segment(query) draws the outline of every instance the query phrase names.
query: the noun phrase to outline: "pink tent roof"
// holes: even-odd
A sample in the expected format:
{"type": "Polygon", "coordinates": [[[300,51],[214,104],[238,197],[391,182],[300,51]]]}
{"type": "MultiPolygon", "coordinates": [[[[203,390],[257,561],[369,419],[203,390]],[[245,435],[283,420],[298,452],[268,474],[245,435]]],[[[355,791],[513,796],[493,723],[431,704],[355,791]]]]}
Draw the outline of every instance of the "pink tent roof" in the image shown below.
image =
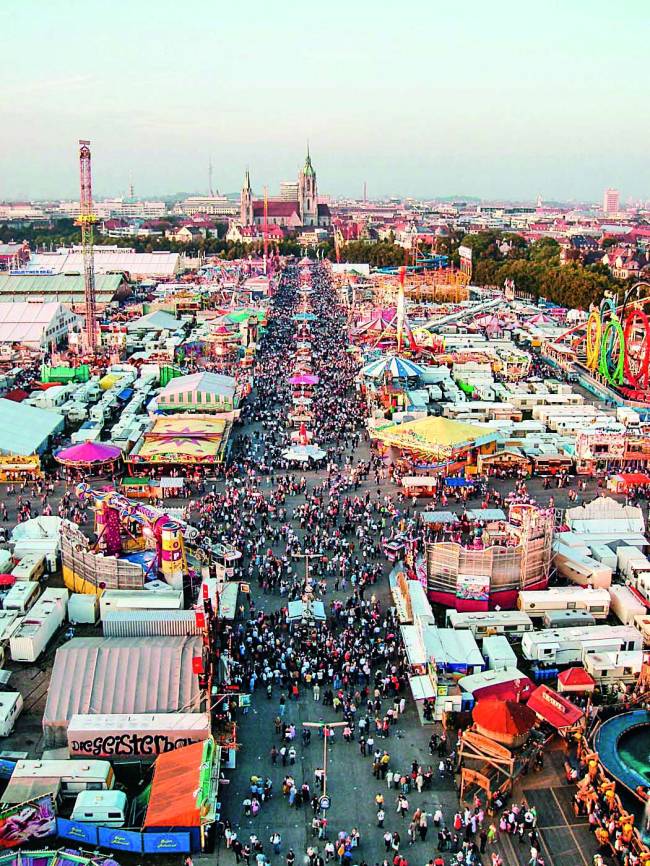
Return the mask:
{"type": "Polygon", "coordinates": [[[288,382],[292,385],[310,385],[317,384],[320,380],[318,376],[310,374],[299,374],[293,376],[289,378],[288,382]]]}
{"type": "Polygon", "coordinates": [[[65,463],[78,464],[103,463],[118,459],[122,453],[120,447],[101,443],[86,442],[58,450],[55,456],[58,462],[65,463]]]}

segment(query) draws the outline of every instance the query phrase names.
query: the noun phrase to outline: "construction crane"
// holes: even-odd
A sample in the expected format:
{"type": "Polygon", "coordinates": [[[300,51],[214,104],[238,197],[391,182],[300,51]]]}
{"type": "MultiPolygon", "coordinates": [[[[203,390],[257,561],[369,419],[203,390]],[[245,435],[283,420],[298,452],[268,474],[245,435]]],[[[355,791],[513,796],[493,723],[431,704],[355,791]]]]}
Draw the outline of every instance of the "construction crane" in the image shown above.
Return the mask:
{"type": "Polygon", "coordinates": [[[76,225],[81,227],[82,250],[84,270],[85,316],[85,329],[86,349],[93,354],[97,348],[98,331],[94,263],[94,228],[97,218],[93,212],[90,140],[79,140],[80,182],[80,213],[76,225]]]}

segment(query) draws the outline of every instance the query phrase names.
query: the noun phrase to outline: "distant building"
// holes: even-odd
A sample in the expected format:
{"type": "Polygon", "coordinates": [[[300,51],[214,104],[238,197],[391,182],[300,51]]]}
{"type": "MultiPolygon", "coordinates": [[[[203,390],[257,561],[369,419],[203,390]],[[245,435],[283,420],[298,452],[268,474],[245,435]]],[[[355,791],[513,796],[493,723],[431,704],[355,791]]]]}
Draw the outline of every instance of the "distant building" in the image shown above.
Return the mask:
{"type": "Polygon", "coordinates": [[[328,205],[319,202],[316,175],[308,150],[303,168],[300,172],[297,183],[282,182],[280,199],[267,199],[265,216],[265,200],[254,200],[249,171],[246,171],[240,198],[240,222],[242,226],[262,225],[266,219],[268,224],[296,230],[304,227],[327,228],[331,225],[331,213],[328,205]]]}
{"type": "Polygon", "coordinates": [[[167,236],[170,240],[181,243],[188,243],[199,240],[206,237],[207,232],[206,229],[191,224],[189,225],[185,225],[175,230],[171,230],[167,232],[167,236]]]}
{"type": "Polygon", "coordinates": [[[603,210],[604,214],[615,214],[619,212],[619,191],[613,188],[609,188],[605,190],[603,198],[603,210]]]}
{"type": "Polygon", "coordinates": [[[294,202],[298,201],[299,193],[299,186],[298,182],[289,181],[285,181],[280,183],[280,201],[289,201],[294,202]]]}
{"type": "Polygon", "coordinates": [[[236,203],[232,202],[225,196],[220,195],[206,196],[200,196],[191,196],[180,202],[174,207],[173,212],[177,214],[192,216],[196,214],[204,214],[210,216],[232,217],[237,215],[238,209],[236,203]]]}
{"type": "MultiPolygon", "coordinates": [[[[243,226],[237,223],[231,223],[226,236],[226,240],[231,242],[247,244],[262,243],[264,239],[264,234],[263,227],[257,225],[247,226],[243,226]]],[[[287,235],[287,230],[276,224],[270,224],[267,229],[267,242],[278,243],[285,239],[287,235]]]]}
{"type": "Polygon", "coordinates": [[[10,242],[8,243],[0,243],[0,270],[11,270],[19,268],[29,261],[30,257],[30,249],[27,242],[10,242]]]}

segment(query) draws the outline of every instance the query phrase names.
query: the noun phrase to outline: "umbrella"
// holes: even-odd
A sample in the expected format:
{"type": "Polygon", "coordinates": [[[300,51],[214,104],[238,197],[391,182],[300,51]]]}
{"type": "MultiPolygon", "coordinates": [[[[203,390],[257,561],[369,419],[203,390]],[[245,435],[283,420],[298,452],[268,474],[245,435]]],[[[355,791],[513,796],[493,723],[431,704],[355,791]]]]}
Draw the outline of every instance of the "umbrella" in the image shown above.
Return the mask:
{"type": "Polygon", "coordinates": [[[288,460],[300,462],[308,462],[310,458],[315,461],[323,459],[326,455],[326,452],[316,445],[296,445],[283,452],[282,456],[288,460]]]}
{"type": "Polygon", "coordinates": [[[292,317],[293,321],[302,322],[310,322],[316,320],[316,315],[312,313],[306,312],[296,314],[292,317]]]}
{"type": "Polygon", "coordinates": [[[387,355],[364,366],[361,371],[362,375],[368,378],[377,379],[384,378],[387,374],[392,378],[406,379],[407,378],[420,378],[424,373],[423,368],[408,359],[393,355],[387,355]]]}
{"type": "Polygon", "coordinates": [[[289,378],[288,382],[292,385],[314,385],[319,383],[320,379],[317,375],[301,373],[302,374],[295,375],[289,378]]]}

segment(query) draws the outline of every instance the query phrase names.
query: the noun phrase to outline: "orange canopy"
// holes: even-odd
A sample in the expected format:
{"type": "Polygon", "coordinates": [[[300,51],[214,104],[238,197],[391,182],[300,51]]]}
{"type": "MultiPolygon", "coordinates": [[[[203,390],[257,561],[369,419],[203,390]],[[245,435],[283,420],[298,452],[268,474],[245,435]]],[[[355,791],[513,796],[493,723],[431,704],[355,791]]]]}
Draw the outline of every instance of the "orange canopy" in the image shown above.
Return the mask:
{"type": "Polygon", "coordinates": [[[150,797],[144,824],[144,828],[177,828],[198,827],[201,823],[201,812],[197,802],[199,798],[200,776],[205,743],[201,741],[160,755],[156,761],[150,797]]]}
{"type": "Polygon", "coordinates": [[[495,733],[519,736],[530,731],[536,722],[536,714],[525,705],[511,701],[506,701],[483,699],[477,702],[472,712],[473,719],[477,724],[495,733]]]}

